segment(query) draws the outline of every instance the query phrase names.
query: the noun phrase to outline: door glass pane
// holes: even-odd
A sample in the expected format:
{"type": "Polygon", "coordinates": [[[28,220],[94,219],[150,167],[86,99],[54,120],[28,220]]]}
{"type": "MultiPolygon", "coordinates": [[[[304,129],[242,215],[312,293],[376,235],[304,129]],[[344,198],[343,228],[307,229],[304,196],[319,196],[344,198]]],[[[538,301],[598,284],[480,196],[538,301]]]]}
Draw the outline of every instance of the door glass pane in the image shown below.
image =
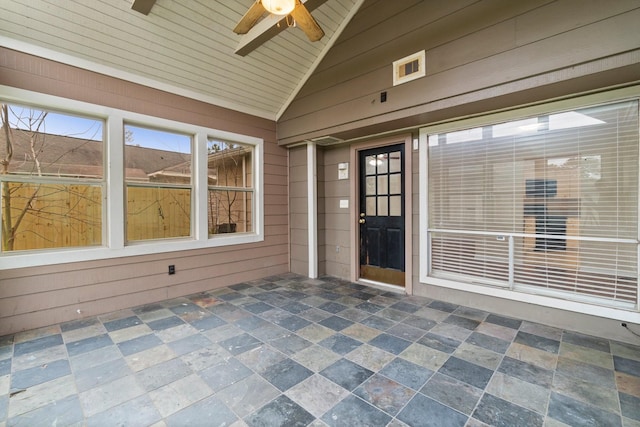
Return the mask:
{"type": "Polygon", "coordinates": [[[375,175],[376,171],[377,161],[376,156],[366,156],[365,161],[365,171],[366,175],[375,175]]]}
{"type": "Polygon", "coordinates": [[[366,200],[366,215],[369,216],[376,216],[376,198],[375,196],[373,197],[367,197],[366,200]]]}
{"type": "Polygon", "coordinates": [[[390,194],[400,194],[401,192],[401,175],[399,174],[389,175],[390,184],[390,188],[389,190],[390,194]]]}
{"type": "Polygon", "coordinates": [[[388,216],[389,212],[388,211],[388,197],[384,196],[382,196],[377,198],[378,212],[378,216],[388,216]]]}
{"type": "Polygon", "coordinates": [[[377,173],[380,174],[387,173],[388,171],[388,159],[386,154],[381,154],[377,156],[377,173]]]}
{"type": "Polygon", "coordinates": [[[378,187],[377,188],[377,193],[382,195],[387,194],[388,194],[388,189],[387,191],[388,185],[388,177],[387,175],[377,176],[378,187]]]}
{"type": "Polygon", "coordinates": [[[401,154],[398,150],[398,152],[393,152],[389,154],[389,172],[393,173],[394,172],[400,172],[401,170],[401,154]]]}
{"type": "Polygon", "coordinates": [[[401,196],[391,196],[390,199],[390,216],[401,216],[402,211],[401,200],[401,196]]]}
{"type": "Polygon", "coordinates": [[[367,177],[366,180],[366,195],[375,195],[376,193],[376,180],[375,176],[371,176],[373,177],[367,177]]]}

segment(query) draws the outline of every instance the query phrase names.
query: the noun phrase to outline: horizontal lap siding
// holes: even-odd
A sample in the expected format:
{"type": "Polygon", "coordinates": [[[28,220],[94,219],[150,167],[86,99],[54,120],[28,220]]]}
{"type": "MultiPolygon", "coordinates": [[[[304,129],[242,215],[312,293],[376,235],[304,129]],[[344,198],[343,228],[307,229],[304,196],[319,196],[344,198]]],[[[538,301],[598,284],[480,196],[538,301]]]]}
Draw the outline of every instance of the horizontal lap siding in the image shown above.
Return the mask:
{"type": "Polygon", "coordinates": [[[290,191],[289,198],[291,235],[290,233],[291,255],[291,271],[300,274],[308,275],[309,269],[308,208],[307,149],[306,145],[290,149],[290,172],[289,179],[290,191]]]}
{"type": "Polygon", "coordinates": [[[265,242],[188,251],[18,269],[0,270],[0,336],[15,332],[49,325],[213,289],[227,285],[289,271],[289,244],[287,150],[276,146],[274,122],[101,75],[6,49],[0,47],[0,84],[188,123],[258,137],[264,139],[264,170],[265,242]],[[169,264],[176,265],[176,274],[169,276],[166,269],[169,264]]]}
{"type": "Polygon", "coordinates": [[[381,2],[367,2],[310,78],[278,122],[278,133],[281,145],[304,139],[330,135],[341,137],[358,137],[376,132],[391,131],[399,127],[424,125],[434,120],[444,120],[540,100],[544,97],[566,96],[574,93],[637,80],[637,71],[640,67],[640,25],[640,0],[623,0],[612,2],[573,0],[516,2],[505,0],[482,2],[456,0],[449,2],[393,2],[383,7],[381,2]],[[392,62],[424,49],[426,53],[426,76],[398,86],[392,86],[392,62]],[[379,103],[381,91],[387,91],[387,102],[379,103]],[[552,90],[530,90],[552,85],[552,90]],[[502,95],[503,102],[495,102],[502,95]]]}

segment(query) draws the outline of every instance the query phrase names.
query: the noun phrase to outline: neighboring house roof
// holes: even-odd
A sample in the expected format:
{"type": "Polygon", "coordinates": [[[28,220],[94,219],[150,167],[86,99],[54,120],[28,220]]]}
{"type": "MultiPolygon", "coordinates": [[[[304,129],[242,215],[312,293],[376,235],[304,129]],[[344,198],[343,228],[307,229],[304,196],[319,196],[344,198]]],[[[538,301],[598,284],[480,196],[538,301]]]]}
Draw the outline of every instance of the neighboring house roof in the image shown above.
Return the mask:
{"type": "MultiPolygon", "coordinates": [[[[103,144],[97,141],[58,135],[40,133],[36,135],[34,144],[41,173],[49,175],[72,177],[102,177],[104,167],[103,144]]],[[[140,180],[148,180],[150,175],[185,164],[185,159],[190,156],[182,153],[128,145],[126,149],[125,163],[126,175],[129,179],[140,180]]],[[[13,129],[12,134],[16,141],[13,145],[13,155],[9,167],[9,172],[21,174],[32,174],[37,173],[37,166],[30,148],[30,138],[31,132],[13,129]]],[[[5,135],[0,133],[0,158],[4,159],[6,154],[5,135]]]]}

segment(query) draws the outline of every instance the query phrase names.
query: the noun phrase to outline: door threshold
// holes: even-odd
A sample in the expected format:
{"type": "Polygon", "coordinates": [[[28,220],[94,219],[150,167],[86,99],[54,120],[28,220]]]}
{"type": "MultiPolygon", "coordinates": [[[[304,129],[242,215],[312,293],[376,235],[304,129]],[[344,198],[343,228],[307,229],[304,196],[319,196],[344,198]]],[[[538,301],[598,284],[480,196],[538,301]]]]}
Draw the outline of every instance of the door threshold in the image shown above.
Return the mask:
{"type": "Polygon", "coordinates": [[[405,287],[399,285],[384,283],[362,278],[358,279],[358,283],[379,289],[401,294],[406,294],[405,287]]]}

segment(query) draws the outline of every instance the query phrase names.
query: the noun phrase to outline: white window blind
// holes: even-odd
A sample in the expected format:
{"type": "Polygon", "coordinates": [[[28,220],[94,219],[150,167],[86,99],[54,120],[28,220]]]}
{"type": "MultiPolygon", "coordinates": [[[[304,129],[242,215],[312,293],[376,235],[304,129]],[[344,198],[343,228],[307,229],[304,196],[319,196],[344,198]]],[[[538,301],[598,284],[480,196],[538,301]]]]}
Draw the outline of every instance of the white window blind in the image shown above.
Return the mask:
{"type": "Polygon", "coordinates": [[[637,303],[638,282],[638,102],[635,100],[550,114],[454,132],[428,135],[430,276],[532,290],[564,297],[628,304],[637,303]]]}

